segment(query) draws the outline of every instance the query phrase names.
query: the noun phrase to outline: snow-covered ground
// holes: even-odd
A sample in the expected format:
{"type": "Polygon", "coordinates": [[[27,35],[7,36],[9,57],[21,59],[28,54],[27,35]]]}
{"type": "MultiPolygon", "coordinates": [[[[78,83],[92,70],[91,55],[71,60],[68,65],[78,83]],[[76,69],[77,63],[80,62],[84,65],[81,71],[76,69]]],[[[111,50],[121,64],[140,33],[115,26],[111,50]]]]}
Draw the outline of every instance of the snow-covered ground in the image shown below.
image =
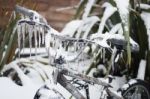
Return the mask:
{"type": "MultiPolygon", "coordinates": [[[[0,88],[2,88],[2,90],[0,90],[0,97],[3,99],[33,99],[33,98],[38,90],[39,89],[44,85],[48,86],[51,89],[55,89],[65,97],[65,99],[69,99],[70,96],[71,98],[71,94],[64,88],[59,84],[55,85],[53,82],[52,74],[54,69],[54,68],[49,65],[44,65],[40,62],[34,60],[35,58],[30,58],[26,59],[19,59],[7,65],[3,70],[4,71],[8,70],[11,68],[13,68],[16,72],[21,80],[22,84],[23,84],[22,86],[18,85],[12,81],[11,77],[13,75],[9,75],[10,77],[4,77],[0,77],[0,88]],[[23,63],[25,66],[25,63],[27,67],[23,69],[23,68],[16,65],[19,63],[23,63]],[[25,75],[26,74],[24,74],[28,69],[29,73],[25,75]],[[47,76],[47,77],[44,76],[48,75],[47,76]]],[[[98,85],[94,84],[96,85],[89,85],[89,89],[91,99],[99,99],[100,95],[100,94],[103,90],[102,91],[102,86],[98,85]]],[[[118,90],[126,81],[125,77],[124,76],[122,77],[116,77],[111,84],[114,88],[111,90],[118,90]]],[[[49,90],[45,89],[41,89],[40,93],[43,95],[41,99],[48,99],[46,98],[54,93],[49,90]],[[44,92],[43,94],[43,90],[45,90],[44,92]]],[[[79,91],[85,96],[85,91],[83,90],[79,91]]],[[[102,80],[104,80],[104,78],[99,78],[102,80]]],[[[105,81],[108,81],[106,78],[105,81]]],[[[79,69],[81,68],[79,67],[78,67],[79,69]]],[[[54,92],[55,95],[57,96],[54,92]]]]}
{"type": "Polygon", "coordinates": [[[39,87],[32,83],[28,85],[24,86],[19,86],[14,83],[10,78],[6,77],[0,77],[0,95],[1,99],[34,99],[34,96],[39,87]]]}

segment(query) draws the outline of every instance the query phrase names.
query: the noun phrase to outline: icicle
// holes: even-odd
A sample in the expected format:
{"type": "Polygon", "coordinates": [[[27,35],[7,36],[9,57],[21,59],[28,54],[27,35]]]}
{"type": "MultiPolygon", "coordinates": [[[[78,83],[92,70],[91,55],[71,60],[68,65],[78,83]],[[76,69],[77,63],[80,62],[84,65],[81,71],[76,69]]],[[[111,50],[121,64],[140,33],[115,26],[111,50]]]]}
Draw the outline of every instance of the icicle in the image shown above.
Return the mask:
{"type": "Polygon", "coordinates": [[[30,56],[31,58],[31,54],[32,42],[32,36],[33,30],[31,29],[33,29],[29,24],[28,27],[29,33],[28,31],[29,37],[29,42],[30,52],[30,56]]]}
{"type": "Polygon", "coordinates": [[[17,27],[18,40],[18,51],[19,53],[18,54],[20,59],[20,53],[21,49],[20,45],[21,39],[20,37],[21,27],[19,24],[17,27]]]}
{"type": "MultiPolygon", "coordinates": [[[[33,26],[33,31],[34,29],[33,33],[34,33],[35,45],[35,54],[37,57],[37,31],[36,26],[33,26]]],[[[35,58],[36,58],[36,57],[35,56],[35,58]]]]}
{"type": "Polygon", "coordinates": [[[38,30],[37,28],[39,38],[38,45],[40,49],[41,46],[41,36],[40,27],[38,27],[38,30]]]}
{"type": "Polygon", "coordinates": [[[25,43],[25,35],[26,31],[25,30],[26,26],[25,28],[26,24],[23,23],[21,27],[21,31],[22,39],[23,43],[22,41],[22,47],[24,53],[25,43]]]}
{"type": "Polygon", "coordinates": [[[44,44],[45,38],[44,31],[44,27],[41,27],[42,39],[42,44],[44,44]]]}
{"type": "MultiPolygon", "coordinates": [[[[46,35],[45,40],[45,44],[46,48],[49,48],[50,46],[51,40],[53,39],[49,33],[49,30],[48,33],[46,35]]],[[[40,31],[39,30],[39,32],[40,32],[40,31]]],[[[53,44],[52,45],[53,47],[53,44]]]]}

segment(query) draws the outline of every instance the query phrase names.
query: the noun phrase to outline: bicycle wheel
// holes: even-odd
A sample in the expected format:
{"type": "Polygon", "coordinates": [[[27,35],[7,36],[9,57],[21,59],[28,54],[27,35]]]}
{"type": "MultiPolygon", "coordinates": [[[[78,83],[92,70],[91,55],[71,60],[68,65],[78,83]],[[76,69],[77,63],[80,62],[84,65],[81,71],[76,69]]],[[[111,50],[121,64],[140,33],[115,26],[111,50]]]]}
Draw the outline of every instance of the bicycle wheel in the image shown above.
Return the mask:
{"type": "Polygon", "coordinates": [[[150,99],[150,85],[146,82],[141,80],[137,80],[133,79],[135,80],[131,80],[120,89],[122,90],[120,90],[124,99],[150,99]]]}
{"type": "Polygon", "coordinates": [[[46,86],[42,86],[36,93],[34,97],[34,99],[65,99],[63,95],[55,89],[53,87],[52,89],[48,87],[45,85],[46,86]]]}

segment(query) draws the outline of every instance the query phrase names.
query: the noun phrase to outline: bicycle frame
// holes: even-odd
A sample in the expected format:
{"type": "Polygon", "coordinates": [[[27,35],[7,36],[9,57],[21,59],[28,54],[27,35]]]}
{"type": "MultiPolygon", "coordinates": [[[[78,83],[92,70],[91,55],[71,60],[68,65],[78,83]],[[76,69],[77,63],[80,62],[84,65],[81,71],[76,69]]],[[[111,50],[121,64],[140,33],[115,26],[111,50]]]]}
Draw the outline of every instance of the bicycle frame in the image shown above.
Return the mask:
{"type": "MultiPolygon", "coordinates": [[[[56,78],[54,79],[58,81],[54,81],[60,83],[63,87],[71,93],[75,98],[80,99],[86,99],[78,90],[75,86],[72,85],[74,84],[69,83],[67,79],[64,75],[71,77],[75,79],[81,80],[86,82],[90,84],[97,84],[103,86],[104,86],[103,92],[104,91],[105,91],[107,96],[111,97],[112,99],[112,97],[116,99],[123,99],[123,97],[116,92],[110,90],[109,88],[112,87],[110,84],[105,81],[100,80],[96,78],[94,78],[81,74],[76,74],[71,72],[66,69],[55,69],[57,70],[53,73],[55,74],[52,76],[56,78]]],[[[88,99],[90,99],[88,95],[87,98],[88,99]]]]}

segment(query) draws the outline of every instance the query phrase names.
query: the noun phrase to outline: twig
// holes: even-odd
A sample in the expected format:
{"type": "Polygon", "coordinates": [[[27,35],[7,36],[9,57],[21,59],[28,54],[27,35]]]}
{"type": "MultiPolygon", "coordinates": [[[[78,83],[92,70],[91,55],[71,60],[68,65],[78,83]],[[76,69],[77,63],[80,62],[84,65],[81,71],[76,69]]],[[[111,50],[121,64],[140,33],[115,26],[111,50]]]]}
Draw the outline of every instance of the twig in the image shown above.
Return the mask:
{"type": "Polygon", "coordinates": [[[75,6],[71,6],[60,8],[56,9],[56,11],[61,11],[73,9],[76,9],[80,6],[76,5],[75,6]]]}

